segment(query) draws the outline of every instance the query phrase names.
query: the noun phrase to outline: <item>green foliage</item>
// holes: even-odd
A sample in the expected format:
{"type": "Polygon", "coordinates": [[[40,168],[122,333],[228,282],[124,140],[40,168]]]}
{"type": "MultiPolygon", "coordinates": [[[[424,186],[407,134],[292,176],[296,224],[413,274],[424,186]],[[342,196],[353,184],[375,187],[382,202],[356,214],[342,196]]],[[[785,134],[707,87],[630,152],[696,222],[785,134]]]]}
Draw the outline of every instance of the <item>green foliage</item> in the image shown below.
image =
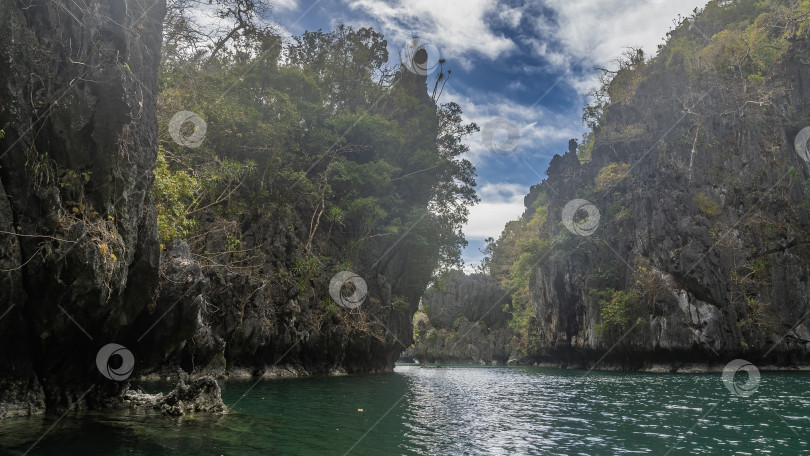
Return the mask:
{"type": "Polygon", "coordinates": [[[693,199],[695,203],[699,208],[702,212],[708,216],[712,217],[716,216],[720,214],[722,209],[720,205],[706,195],[704,191],[694,196],[693,199]]]}
{"type": "Polygon", "coordinates": [[[400,313],[406,313],[410,308],[410,304],[405,296],[392,296],[392,306],[394,310],[400,313]]]}
{"type": "Polygon", "coordinates": [[[786,14],[790,14],[786,8],[779,6],[772,11],[760,13],[752,23],[745,21],[732,25],[713,36],[710,43],[699,53],[699,58],[718,74],[727,79],[742,83],[744,87],[749,86],[763,88],[768,75],[782,57],[787,48],[790,31],[785,28],[794,28],[784,22],[786,14]]]}
{"type": "Polygon", "coordinates": [[[599,87],[593,89],[589,94],[594,100],[584,108],[582,120],[592,132],[598,132],[604,120],[605,110],[611,105],[629,102],[634,95],[639,85],[645,78],[645,70],[647,66],[647,61],[642,48],[629,48],[616,62],[619,68],[615,71],[604,68],[600,68],[603,72],[599,87]]]}
{"type": "Polygon", "coordinates": [[[319,276],[323,270],[322,265],[322,260],[317,256],[311,256],[309,257],[303,257],[296,259],[290,269],[293,275],[293,277],[297,279],[297,284],[302,292],[308,292],[311,287],[312,280],[319,276]]]}
{"type": "Polygon", "coordinates": [[[639,84],[644,80],[647,63],[643,50],[639,49],[629,49],[624,53],[623,58],[619,62],[619,69],[615,74],[606,89],[608,95],[611,103],[624,103],[629,101],[634,95],[639,84]]]}
{"type": "Polygon", "coordinates": [[[770,331],[767,317],[764,306],[760,300],[752,296],[747,296],[745,300],[746,304],[745,316],[738,321],[737,325],[742,336],[741,344],[745,350],[752,344],[764,338],[770,331]]]}
{"type": "Polygon", "coordinates": [[[307,279],[317,275],[320,271],[321,265],[317,257],[310,257],[306,258],[298,258],[292,266],[291,271],[298,276],[307,279]]]}
{"type": "Polygon", "coordinates": [[[418,311],[414,315],[412,320],[414,344],[417,345],[421,342],[422,338],[421,329],[426,328],[430,325],[430,322],[426,312],[418,311]]]}
{"type": "Polygon", "coordinates": [[[639,297],[639,316],[657,315],[664,310],[657,305],[658,294],[667,287],[666,283],[660,272],[652,264],[648,259],[642,257],[637,260],[633,277],[633,282],[632,289],[639,297]]]}
{"type": "Polygon", "coordinates": [[[622,290],[612,292],[609,300],[601,301],[602,306],[600,315],[602,320],[602,325],[608,325],[617,326],[621,328],[626,328],[636,319],[634,306],[640,300],[635,291],[626,292],[622,290]]]}
{"type": "Polygon", "coordinates": [[[446,336],[443,343],[447,346],[455,346],[461,338],[463,336],[456,330],[458,329],[452,328],[446,336]]]}
{"type": "Polygon", "coordinates": [[[611,163],[600,170],[595,180],[597,186],[597,190],[602,191],[606,189],[611,188],[629,175],[630,165],[625,163],[611,163]]]}
{"type": "Polygon", "coordinates": [[[82,171],[68,169],[63,172],[58,185],[70,194],[76,195],[82,192],[85,185],[89,183],[93,172],[87,171],[82,172],[82,171]]]}
{"type": "Polygon", "coordinates": [[[330,299],[324,300],[325,304],[326,314],[328,318],[332,318],[337,317],[340,313],[340,308],[337,303],[330,299]]]}
{"type": "Polygon", "coordinates": [[[54,161],[50,159],[47,153],[38,154],[35,150],[29,149],[26,154],[26,161],[25,166],[31,182],[38,187],[42,187],[47,185],[56,180],[57,176],[56,169],[56,165],[54,161]]]}
{"type": "Polygon", "coordinates": [[[578,146],[577,151],[577,155],[579,159],[580,163],[584,164],[590,161],[595,139],[595,135],[592,131],[584,135],[583,140],[578,146]]]}
{"type": "Polygon", "coordinates": [[[639,124],[632,124],[624,126],[614,137],[614,139],[622,143],[627,143],[632,142],[640,138],[644,135],[646,131],[643,125],[639,124]]]}
{"type": "Polygon", "coordinates": [[[195,225],[195,221],[188,216],[186,209],[194,200],[195,193],[198,187],[197,180],[184,171],[171,172],[163,149],[159,148],[158,156],[154,172],[155,178],[153,189],[153,197],[155,201],[158,217],[158,234],[163,248],[174,239],[183,239],[195,225]]]}
{"type": "Polygon", "coordinates": [[[547,198],[542,194],[536,199],[547,203],[536,208],[530,218],[523,218],[508,223],[499,239],[490,241],[486,250],[492,254],[487,260],[489,270],[502,286],[511,292],[512,306],[504,310],[513,314],[509,324],[521,337],[527,338],[534,315],[534,306],[531,300],[529,282],[533,267],[537,265],[547,252],[551,242],[541,235],[547,220],[548,214],[547,198]]]}
{"type": "Polygon", "coordinates": [[[594,282],[601,285],[601,286],[605,286],[617,280],[618,278],[615,269],[599,267],[589,273],[588,278],[589,282],[594,282]]]}
{"type": "Polygon", "coordinates": [[[382,35],[369,28],[356,29],[339,23],[333,31],[306,32],[284,47],[265,30],[241,34],[238,46],[221,50],[204,64],[176,50],[188,48],[175,35],[161,70],[159,113],[165,162],[157,165],[155,191],[162,239],[186,238],[194,251],[204,251],[209,236],[220,236],[229,259],[243,261],[263,255],[240,231],[262,220],[282,220],[290,235],[300,240],[299,260],[286,266],[307,287],[308,259],[319,258],[327,265],[346,261],[361,268],[373,264],[382,270],[396,263],[402,284],[427,283],[435,271],[461,265],[461,251],[467,243],[461,231],[471,204],[477,201],[474,166],[462,156],[468,151],[464,141],[478,126],[463,123],[461,107],[453,103],[436,106],[413,73],[388,68],[387,43],[382,35]],[[180,110],[193,111],[207,122],[205,139],[198,148],[185,147],[172,140],[165,125],[180,110]]]}
{"type": "Polygon", "coordinates": [[[609,268],[601,268],[589,273],[588,280],[591,286],[588,290],[588,295],[596,299],[600,306],[600,314],[601,322],[594,327],[598,333],[607,338],[608,343],[615,342],[616,338],[628,331],[635,324],[640,324],[651,316],[655,316],[661,309],[657,308],[656,303],[659,292],[665,288],[665,283],[659,272],[650,263],[648,259],[642,258],[637,258],[632,279],[632,283],[628,286],[620,280],[615,271],[609,268]]]}

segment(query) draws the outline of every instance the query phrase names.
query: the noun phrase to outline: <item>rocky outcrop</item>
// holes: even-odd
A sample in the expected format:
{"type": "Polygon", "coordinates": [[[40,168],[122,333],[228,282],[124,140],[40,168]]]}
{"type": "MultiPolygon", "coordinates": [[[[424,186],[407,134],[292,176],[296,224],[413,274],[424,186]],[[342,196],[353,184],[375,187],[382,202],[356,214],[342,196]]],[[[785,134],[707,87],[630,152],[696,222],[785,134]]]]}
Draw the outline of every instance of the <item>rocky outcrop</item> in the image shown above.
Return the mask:
{"type": "Polygon", "coordinates": [[[132,408],[151,409],[160,411],[168,416],[181,416],[195,412],[222,413],[228,411],[221,398],[221,390],[216,380],[211,377],[200,377],[187,384],[181,380],[171,392],[167,393],[148,394],[141,391],[127,390],[122,396],[123,405],[132,408]]]}
{"type": "Polygon", "coordinates": [[[177,375],[179,369],[175,361],[189,350],[195,358],[209,359],[210,369],[205,373],[216,375],[224,370],[223,362],[216,364],[218,353],[220,358],[225,342],[211,335],[211,329],[204,321],[204,317],[209,311],[208,293],[210,289],[210,281],[200,265],[193,257],[187,243],[180,241],[175,241],[171,248],[163,253],[160,271],[160,282],[154,298],[154,309],[141,315],[135,323],[139,328],[143,328],[143,335],[135,346],[140,359],[138,374],[145,375],[158,371],[164,376],[168,373],[172,376],[177,375]]]}
{"type": "Polygon", "coordinates": [[[41,412],[43,403],[50,407],[100,404],[118,393],[123,384],[103,378],[94,361],[100,348],[111,341],[131,348],[139,365],[145,362],[136,346],[147,328],[169,309],[155,307],[160,255],[151,190],[157,148],[156,89],[165,2],[160,0],[111,2],[105,1],[32,3],[0,0],[3,17],[0,27],[4,39],[0,46],[0,130],[0,269],[0,344],[0,363],[4,386],[1,407],[6,415],[41,412]]]}
{"type": "Polygon", "coordinates": [[[0,419],[18,416],[38,415],[45,412],[45,395],[41,384],[32,376],[28,378],[21,377],[8,377],[0,379],[0,419]]]}
{"type": "MultiPolygon", "coordinates": [[[[290,221],[263,219],[254,221],[243,236],[242,245],[251,250],[261,264],[247,268],[228,268],[231,259],[224,254],[206,256],[204,268],[185,243],[177,242],[163,257],[160,285],[155,303],[155,313],[168,312],[150,331],[148,325],[156,322],[152,314],[146,314],[136,323],[150,333],[137,344],[146,357],[136,373],[147,378],[209,375],[219,378],[267,377],[390,371],[402,350],[411,342],[412,332],[410,318],[419,300],[414,287],[402,295],[414,303],[413,308],[396,308],[392,305],[395,291],[401,284],[390,282],[387,277],[398,277],[398,281],[408,280],[409,275],[395,261],[378,271],[364,271],[361,276],[369,288],[361,307],[355,311],[341,307],[326,293],[332,276],[323,272],[305,282],[297,281],[285,271],[298,257],[302,241],[288,228],[290,221]]],[[[223,252],[225,238],[213,229],[206,238],[205,252],[223,252]]]]}
{"type": "Polygon", "coordinates": [[[500,328],[505,326],[510,315],[505,311],[511,302],[508,293],[498,283],[488,276],[483,274],[467,274],[451,273],[445,282],[439,287],[430,288],[423,296],[421,307],[435,327],[450,327],[459,316],[471,322],[482,322],[492,328],[500,328]]]}
{"type": "Polygon", "coordinates": [[[505,364],[511,355],[513,334],[507,323],[510,316],[504,309],[508,308],[511,302],[508,293],[493,279],[483,274],[465,275],[461,273],[451,273],[441,286],[429,289],[423,297],[419,310],[414,317],[415,344],[402,356],[424,362],[445,362],[487,364],[505,364]]]}
{"type": "MultiPolygon", "coordinates": [[[[740,356],[762,364],[788,366],[810,362],[810,331],[805,317],[810,309],[810,165],[794,147],[794,139],[810,119],[810,72],[806,60],[807,38],[792,40],[779,64],[766,83],[771,93],[743,93],[739,87],[707,72],[698,80],[673,58],[667,47],[645,70],[633,97],[609,107],[592,147],[591,160],[581,164],[574,150],[551,160],[546,181],[532,189],[526,200],[528,213],[541,193],[548,199],[548,219],[543,231],[554,247],[532,272],[530,286],[535,309],[532,338],[540,348],[527,359],[586,366],[596,361],[635,369],[662,362],[675,370],[682,362],[718,362],[740,356]],[[599,209],[598,228],[587,236],[566,229],[563,209],[570,201],[583,198],[599,209]],[[610,164],[627,166],[611,176],[610,164]]],[[[696,29],[711,36],[723,29],[721,24],[698,21],[694,28],[679,28],[673,39],[692,33],[692,40],[705,44],[696,29]]]]}
{"type": "MultiPolygon", "coordinates": [[[[286,208],[279,215],[263,208],[223,221],[218,206],[200,209],[198,222],[205,227],[187,244],[178,241],[161,255],[152,190],[158,143],[156,95],[165,0],[72,2],[59,0],[42,3],[0,0],[4,17],[0,27],[5,39],[0,48],[0,215],[0,344],[20,349],[0,351],[0,417],[43,412],[47,408],[115,406],[130,374],[147,378],[184,376],[273,375],[390,371],[403,348],[412,342],[411,317],[429,280],[437,255],[414,252],[406,236],[390,245],[377,238],[378,247],[350,259],[368,285],[367,297],[361,309],[342,309],[328,296],[329,285],[338,265],[348,263],[333,240],[303,239],[312,222],[286,208]],[[222,223],[238,225],[242,252],[251,256],[234,261],[222,223]],[[322,255],[309,255],[312,241],[324,243],[322,255]],[[110,345],[114,357],[97,358],[101,348],[110,345]]],[[[435,102],[426,94],[426,76],[404,72],[399,85],[415,95],[414,111],[429,112],[438,131],[435,102]]],[[[428,208],[434,192],[424,191],[417,203],[428,208]]]]}
{"type": "MultiPolygon", "coordinates": [[[[217,206],[201,211],[199,235],[190,240],[191,251],[202,266],[209,285],[200,304],[200,317],[195,333],[179,354],[172,353],[167,362],[196,375],[243,376],[245,372],[258,376],[295,375],[391,371],[399,355],[412,341],[411,318],[431,277],[431,262],[436,262],[435,251],[425,252],[409,247],[411,242],[419,242],[405,232],[398,238],[381,237],[362,249],[346,249],[355,240],[351,230],[329,234],[323,229],[314,239],[309,239],[313,214],[295,210],[273,211],[252,209],[224,218],[217,206]],[[350,263],[353,272],[362,279],[367,287],[360,308],[350,309],[339,305],[329,294],[331,278],[350,263]],[[228,246],[235,238],[239,243],[239,253],[228,246]],[[312,251],[309,242],[319,246],[312,251]]],[[[426,76],[404,71],[398,84],[418,101],[411,108],[437,123],[435,102],[427,95],[426,76]]],[[[425,192],[419,204],[428,205],[432,194],[425,192]]],[[[417,115],[403,111],[402,116],[417,115]]]]}

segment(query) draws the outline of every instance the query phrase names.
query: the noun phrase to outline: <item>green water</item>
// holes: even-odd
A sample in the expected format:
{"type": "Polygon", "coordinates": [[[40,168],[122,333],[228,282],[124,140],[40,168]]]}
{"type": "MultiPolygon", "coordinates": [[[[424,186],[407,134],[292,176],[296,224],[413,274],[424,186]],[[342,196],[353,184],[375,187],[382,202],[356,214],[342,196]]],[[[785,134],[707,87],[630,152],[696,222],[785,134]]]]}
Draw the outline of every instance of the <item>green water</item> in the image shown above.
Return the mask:
{"type": "Polygon", "coordinates": [[[391,374],[262,381],[224,384],[222,397],[227,404],[236,404],[229,415],[171,419],[149,412],[71,412],[58,422],[59,415],[0,421],[0,454],[23,455],[43,433],[52,428],[27,454],[34,455],[345,455],[515,455],[714,454],[757,455],[810,454],[810,375],[790,373],[763,373],[757,392],[747,398],[735,396],[723,385],[720,375],[674,375],[567,371],[539,368],[453,368],[429,369],[402,365],[391,374]]]}

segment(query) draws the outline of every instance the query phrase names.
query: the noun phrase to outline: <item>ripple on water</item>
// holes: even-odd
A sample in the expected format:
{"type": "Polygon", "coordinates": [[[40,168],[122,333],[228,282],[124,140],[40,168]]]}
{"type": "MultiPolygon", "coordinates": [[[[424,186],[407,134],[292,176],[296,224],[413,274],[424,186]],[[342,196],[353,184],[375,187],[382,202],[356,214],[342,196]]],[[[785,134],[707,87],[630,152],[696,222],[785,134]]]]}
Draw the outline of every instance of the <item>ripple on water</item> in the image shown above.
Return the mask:
{"type": "MultiPolygon", "coordinates": [[[[275,454],[294,455],[350,454],[453,455],[545,455],[684,454],[807,454],[810,398],[806,393],[810,375],[763,373],[757,394],[747,399],[731,396],[718,375],[685,375],[568,371],[541,368],[459,368],[427,369],[402,366],[393,374],[264,381],[251,388],[251,383],[226,383],[223,388],[224,401],[230,404],[247,392],[231,414],[215,417],[203,415],[178,421],[143,412],[72,413],[65,416],[30,454],[34,455],[162,455],[166,454],[225,455],[275,454]]],[[[0,454],[22,455],[43,432],[56,422],[57,416],[0,421],[0,454]]]]}

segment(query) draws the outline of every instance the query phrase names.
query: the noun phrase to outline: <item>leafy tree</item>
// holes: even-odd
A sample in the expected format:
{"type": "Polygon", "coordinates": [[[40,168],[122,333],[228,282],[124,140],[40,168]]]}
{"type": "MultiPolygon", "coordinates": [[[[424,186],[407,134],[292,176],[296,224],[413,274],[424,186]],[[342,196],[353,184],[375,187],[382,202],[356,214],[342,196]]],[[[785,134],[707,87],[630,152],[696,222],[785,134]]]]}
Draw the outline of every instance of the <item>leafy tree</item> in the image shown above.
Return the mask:
{"type": "Polygon", "coordinates": [[[194,220],[189,217],[187,208],[192,204],[195,193],[198,189],[198,182],[185,171],[172,172],[169,167],[163,149],[160,147],[155,170],[155,179],[153,189],[153,194],[156,204],[158,216],[158,231],[162,247],[170,240],[178,238],[184,238],[195,225],[194,220]]]}
{"type": "MultiPolygon", "coordinates": [[[[165,223],[164,240],[183,238],[201,258],[209,258],[211,267],[238,265],[244,275],[258,270],[267,259],[254,237],[247,239],[244,233],[268,220],[282,220],[299,243],[294,264],[283,265],[285,272],[297,278],[304,290],[325,271],[347,264],[373,278],[372,271],[393,277],[399,294],[417,298],[436,271],[460,266],[462,249],[467,244],[460,229],[467,220],[469,206],[478,200],[475,191],[475,169],[463,156],[468,151],[462,140],[479,128],[463,122],[461,108],[453,103],[437,106],[427,93],[425,79],[402,68],[388,68],[387,42],[377,31],[340,24],[332,31],[306,32],[286,46],[257,26],[245,27],[238,32],[240,42],[217,49],[215,44],[205,59],[175,49],[198,46],[193,40],[169,49],[161,75],[160,121],[164,126],[177,111],[189,110],[206,120],[206,138],[197,149],[176,144],[165,132],[160,139],[166,155],[158,171],[164,182],[183,181],[196,184],[191,197],[186,191],[155,194],[165,223]],[[178,215],[178,199],[188,203],[178,215]],[[222,252],[210,251],[214,245],[222,245],[222,252]]],[[[232,3],[216,3],[223,9],[232,3]]]]}
{"type": "Polygon", "coordinates": [[[263,19],[270,11],[270,3],[266,0],[167,0],[167,12],[164,22],[164,45],[163,49],[164,65],[194,61],[200,63],[212,62],[223,54],[248,53],[257,51],[268,40],[276,37],[275,30],[263,19]]]}
{"type": "Polygon", "coordinates": [[[526,351],[531,340],[530,334],[533,324],[534,310],[529,283],[533,269],[548,251],[551,245],[550,240],[542,234],[548,215],[548,207],[545,195],[541,194],[537,199],[542,205],[536,208],[530,217],[525,216],[518,220],[509,222],[498,240],[488,240],[486,250],[491,255],[484,260],[489,271],[512,296],[511,311],[513,316],[510,324],[518,336],[518,347],[526,351]]]}

